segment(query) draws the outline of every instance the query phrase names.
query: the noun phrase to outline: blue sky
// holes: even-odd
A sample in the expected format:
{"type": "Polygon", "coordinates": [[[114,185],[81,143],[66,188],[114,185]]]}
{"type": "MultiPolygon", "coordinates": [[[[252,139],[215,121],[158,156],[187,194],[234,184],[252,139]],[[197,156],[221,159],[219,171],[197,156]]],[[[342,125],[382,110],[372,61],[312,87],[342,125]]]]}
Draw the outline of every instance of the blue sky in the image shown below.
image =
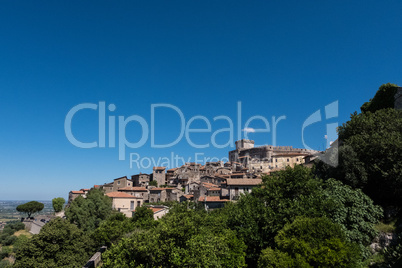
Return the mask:
{"type": "MultiPolygon", "coordinates": [[[[115,178],[143,172],[150,172],[151,168],[145,169],[130,168],[129,153],[156,159],[173,154],[194,159],[196,153],[203,153],[205,157],[224,158],[233,147],[218,148],[211,146],[211,137],[215,131],[229,127],[224,120],[212,120],[217,116],[227,116],[233,120],[236,140],[238,128],[243,129],[248,118],[258,115],[267,119],[272,125],[272,117],[287,116],[277,124],[276,145],[303,147],[301,132],[303,122],[314,112],[335,101],[339,103],[338,117],[316,123],[305,129],[305,142],[314,149],[325,149],[326,124],[347,121],[350,115],[373,96],[380,85],[389,82],[401,85],[402,40],[401,1],[135,1],[4,1],[0,10],[0,200],[15,199],[50,199],[58,196],[67,197],[69,191],[111,181],[115,178]],[[184,138],[177,144],[168,148],[152,148],[150,135],[144,145],[136,149],[126,148],[126,161],[119,160],[119,148],[110,148],[108,141],[105,148],[82,149],[72,145],[66,137],[64,125],[66,116],[74,106],[84,103],[100,104],[115,104],[115,112],[106,111],[106,118],[114,117],[118,126],[119,115],[125,119],[134,115],[150,124],[152,104],[166,103],[177,107],[184,115],[186,123],[195,116],[204,116],[211,124],[211,132],[190,134],[191,141],[197,144],[210,144],[208,148],[195,148],[184,138]],[[237,103],[241,101],[242,117],[241,126],[237,124],[237,103]]],[[[171,109],[161,108],[155,112],[155,141],[159,144],[172,142],[181,133],[179,115],[171,109]]],[[[76,113],[72,121],[72,132],[77,139],[83,142],[98,141],[98,111],[86,109],[76,113]]],[[[141,124],[129,122],[124,134],[132,143],[140,140],[142,131],[141,124]]],[[[270,133],[249,133],[248,137],[255,140],[257,144],[273,144],[272,128],[270,133]]],[[[217,143],[224,144],[229,138],[229,132],[216,135],[217,143]]],[[[207,123],[196,119],[190,128],[205,128],[207,123]]],[[[262,121],[254,120],[249,127],[262,128],[262,121]]],[[[116,129],[116,144],[120,132],[116,129]]],[[[106,130],[106,142],[110,138],[106,130]]]]}

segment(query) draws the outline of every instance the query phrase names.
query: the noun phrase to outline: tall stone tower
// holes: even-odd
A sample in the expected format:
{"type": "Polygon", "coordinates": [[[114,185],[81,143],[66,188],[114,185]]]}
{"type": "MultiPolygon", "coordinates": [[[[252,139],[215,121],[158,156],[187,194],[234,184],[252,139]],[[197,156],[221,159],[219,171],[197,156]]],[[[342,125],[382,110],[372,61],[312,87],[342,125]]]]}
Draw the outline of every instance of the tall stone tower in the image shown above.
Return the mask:
{"type": "Polygon", "coordinates": [[[166,167],[154,167],[153,170],[153,180],[156,181],[157,181],[158,186],[165,185],[166,183],[166,176],[165,171],[166,167]]]}
{"type": "Polygon", "coordinates": [[[253,140],[241,139],[243,140],[239,140],[235,142],[236,146],[236,150],[245,149],[255,148],[254,147],[254,142],[253,140]]]}

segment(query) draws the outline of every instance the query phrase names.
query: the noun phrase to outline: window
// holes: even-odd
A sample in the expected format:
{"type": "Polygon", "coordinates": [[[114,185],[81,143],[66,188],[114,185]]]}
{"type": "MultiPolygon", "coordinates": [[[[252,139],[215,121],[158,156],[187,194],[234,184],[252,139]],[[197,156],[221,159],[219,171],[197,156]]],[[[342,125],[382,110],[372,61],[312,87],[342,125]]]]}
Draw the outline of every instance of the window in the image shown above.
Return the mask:
{"type": "Polygon", "coordinates": [[[118,181],[117,184],[120,185],[120,181],[118,181]]]}
{"type": "Polygon", "coordinates": [[[299,162],[299,158],[296,158],[296,161],[299,162]]]}
{"type": "Polygon", "coordinates": [[[289,162],[289,158],[287,158],[287,162],[289,162]]]}
{"type": "Polygon", "coordinates": [[[130,204],[130,210],[134,210],[134,201],[131,201],[130,204]]]}
{"type": "Polygon", "coordinates": [[[278,159],[274,159],[277,161],[274,162],[278,162],[278,159]]]}

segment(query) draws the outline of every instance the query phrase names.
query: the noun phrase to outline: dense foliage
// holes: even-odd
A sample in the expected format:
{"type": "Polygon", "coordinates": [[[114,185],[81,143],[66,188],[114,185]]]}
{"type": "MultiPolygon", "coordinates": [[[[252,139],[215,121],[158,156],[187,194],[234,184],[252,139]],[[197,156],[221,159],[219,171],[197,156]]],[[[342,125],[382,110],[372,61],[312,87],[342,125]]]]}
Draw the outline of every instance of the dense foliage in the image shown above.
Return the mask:
{"type": "Polygon", "coordinates": [[[117,244],[111,247],[105,254],[104,263],[105,267],[245,267],[245,246],[243,242],[237,238],[236,233],[226,227],[221,217],[216,214],[209,214],[202,210],[197,210],[190,208],[185,204],[175,205],[166,216],[159,220],[157,225],[151,228],[145,229],[140,228],[135,230],[129,238],[124,238],[117,244]]]}
{"type": "Polygon", "coordinates": [[[357,244],[349,242],[341,226],[326,218],[298,218],[290,224],[285,225],[275,238],[277,248],[273,250],[270,248],[263,250],[258,263],[258,267],[355,267],[359,264],[360,252],[357,244]]]}
{"type": "Polygon", "coordinates": [[[104,195],[103,191],[96,189],[92,189],[87,194],[86,198],[80,196],[75,199],[66,210],[65,214],[67,218],[71,223],[75,223],[77,226],[85,231],[93,231],[100,225],[102,221],[108,218],[112,212],[112,200],[108,196],[104,195]]]}
{"type": "Polygon", "coordinates": [[[39,212],[44,209],[44,204],[36,201],[31,201],[24,204],[17,206],[16,210],[20,212],[27,213],[28,217],[31,217],[32,214],[39,212]]]}
{"type": "Polygon", "coordinates": [[[397,91],[397,85],[390,83],[385,84],[381,85],[379,89],[375,95],[370,101],[365,103],[361,106],[361,110],[363,113],[366,112],[374,112],[378,110],[389,108],[394,108],[395,96],[395,95],[397,91]]]}
{"type": "Polygon", "coordinates": [[[75,225],[70,223],[66,220],[57,217],[44,226],[39,234],[34,236],[17,250],[17,256],[16,261],[13,267],[29,268],[30,267],[40,268],[65,267],[82,267],[93,253],[94,247],[92,240],[81,230],[75,225]]]}
{"type": "Polygon", "coordinates": [[[297,165],[294,169],[290,168],[277,172],[273,175],[264,178],[262,187],[253,189],[252,193],[243,197],[235,204],[230,204],[225,209],[228,216],[228,225],[235,230],[247,245],[247,253],[248,263],[255,265],[262,249],[269,247],[274,248],[276,244],[274,238],[285,225],[293,222],[297,216],[314,217],[326,217],[340,225],[349,241],[357,242],[363,254],[367,254],[365,249],[376,234],[374,227],[382,213],[381,208],[374,205],[370,199],[360,191],[356,191],[337,181],[331,180],[324,182],[316,178],[309,168],[297,165]]]}
{"type": "Polygon", "coordinates": [[[27,237],[23,235],[19,235],[18,237],[14,235],[16,231],[23,230],[26,226],[20,222],[9,222],[0,233],[0,267],[10,267],[11,263],[4,259],[13,255],[20,246],[27,241],[27,237]]]}
{"type": "Polygon", "coordinates": [[[63,210],[63,207],[65,203],[65,199],[61,197],[57,197],[57,198],[52,199],[52,204],[55,212],[59,212],[63,210]]]}

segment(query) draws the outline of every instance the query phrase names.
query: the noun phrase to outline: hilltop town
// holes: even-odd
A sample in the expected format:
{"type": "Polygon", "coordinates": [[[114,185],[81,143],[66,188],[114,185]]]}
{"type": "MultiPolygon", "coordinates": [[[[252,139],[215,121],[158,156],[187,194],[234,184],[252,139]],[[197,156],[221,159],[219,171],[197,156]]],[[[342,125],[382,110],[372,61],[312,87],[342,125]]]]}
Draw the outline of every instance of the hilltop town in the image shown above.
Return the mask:
{"type": "MultiPolygon", "coordinates": [[[[91,188],[103,190],[106,195],[113,199],[113,208],[123,213],[128,217],[131,217],[136,208],[147,203],[159,203],[169,201],[175,201],[179,202],[188,201],[201,202],[207,210],[223,207],[226,202],[238,200],[241,194],[249,192],[263,181],[261,177],[283,169],[288,166],[293,167],[297,165],[311,165],[311,161],[317,156],[318,151],[294,148],[290,146],[272,146],[268,145],[255,147],[253,140],[243,139],[236,141],[236,149],[229,152],[229,162],[207,162],[203,165],[199,163],[187,163],[179,167],[166,170],[166,167],[153,167],[153,172],[149,174],[142,173],[133,175],[129,178],[125,176],[117,178],[110,182],[99,185],[95,185],[91,188]]],[[[69,191],[69,205],[76,197],[81,196],[85,197],[90,190],[88,187],[84,189],[69,191]]],[[[163,206],[153,208],[155,214],[159,214],[156,218],[162,216],[166,211],[163,206]]]]}

